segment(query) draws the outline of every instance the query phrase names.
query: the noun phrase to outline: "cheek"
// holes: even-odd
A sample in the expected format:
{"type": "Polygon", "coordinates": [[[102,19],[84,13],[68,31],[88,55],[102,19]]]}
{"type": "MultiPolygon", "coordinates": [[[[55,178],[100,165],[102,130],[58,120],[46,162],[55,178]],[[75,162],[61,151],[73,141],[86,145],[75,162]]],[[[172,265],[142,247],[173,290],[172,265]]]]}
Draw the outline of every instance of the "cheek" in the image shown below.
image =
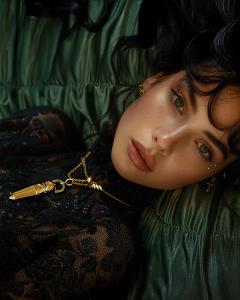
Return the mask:
{"type": "Polygon", "coordinates": [[[212,175],[209,171],[205,165],[204,169],[200,163],[194,163],[194,161],[188,161],[186,160],[187,163],[179,165],[174,167],[175,171],[172,168],[172,176],[169,176],[170,182],[170,188],[176,188],[203,181],[212,175]]]}
{"type": "Polygon", "coordinates": [[[152,182],[154,187],[161,189],[174,189],[201,181],[211,176],[212,174],[208,169],[208,164],[206,164],[194,154],[194,150],[190,147],[188,151],[179,152],[172,156],[165,159],[159,158],[158,163],[158,168],[155,174],[152,174],[152,182]]]}
{"type": "Polygon", "coordinates": [[[160,170],[157,182],[158,185],[157,188],[164,189],[173,189],[188,185],[193,183],[199,181],[199,176],[190,168],[191,169],[186,168],[186,164],[179,163],[181,164],[174,163],[174,164],[170,166],[166,166],[165,171],[164,169],[160,170]]]}
{"type": "Polygon", "coordinates": [[[138,132],[143,129],[152,128],[161,124],[165,122],[165,120],[169,115],[169,111],[168,107],[164,102],[150,94],[142,97],[129,106],[122,116],[119,125],[123,126],[126,128],[135,130],[138,132]]]}
{"type": "Polygon", "coordinates": [[[137,100],[132,104],[128,107],[123,116],[125,115],[126,116],[130,119],[136,119],[149,117],[150,114],[151,116],[151,111],[153,107],[153,105],[148,101],[144,98],[140,98],[142,99],[137,100]]]}
{"type": "Polygon", "coordinates": [[[146,105],[140,101],[137,100],[127,108],[121,117],[117,127],[116,136],[117,137],[124,135],[131,136],[139,131],[141,125],[148,126],[148,117],[149,113],[146,114],[146,105]]]}

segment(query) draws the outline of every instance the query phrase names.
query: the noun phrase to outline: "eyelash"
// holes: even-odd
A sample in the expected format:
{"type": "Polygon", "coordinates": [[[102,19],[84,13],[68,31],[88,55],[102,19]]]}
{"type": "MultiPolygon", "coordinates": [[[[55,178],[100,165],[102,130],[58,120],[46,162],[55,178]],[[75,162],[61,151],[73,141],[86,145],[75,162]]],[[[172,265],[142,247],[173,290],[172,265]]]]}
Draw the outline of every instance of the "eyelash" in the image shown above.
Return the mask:
{"type": "Polygon", "coordinates": [[[177,109],[181,115],[183,115],[185,108],[185,102],[184,98],[177,90],[173,89],[171,89],[172,93],[172,102],[173,104],[177,109]],[[180,106],[176,104],[176,100],[177,100],[179,99],[181,100],[183,105],[181,106],[180,106]],[[180,109],[181,107],[182,109],[182,110],[180,109]]]}
{"type": "MultiPolygon", "coordinates": [[[[181,115],[183,115],[185,108],[185,100],[182,94],[178,91],[174,89],[171,89],[172,93],[172,100],[173,104],[177,109],[181,115]],[[176,104],[176,100],[179,100],[177,99],[181,99],[183,105],[181,106],[182,110],[181,110],[179,105],[176,104]]],[[[198,148],[198,150],[201,156],[204,159],[208,161],[212,161],[212,157],[213,155],[211,149],[205,144],[201,142],[196,142],[196,144],[198,148]],[[204,151],[202,148],[202,150],[199,148],[204,147],[204,151]],[[205,155],[206,154],[208,155],[205,155]]]]}
{"type": "Polygon", "coordinates": [[[196,142],[197,146],[199,150],[200,155],[206,160],[208,161],[212,161],[213,154],[212,153],[211,149],[205,144],[201,142],[196,142]],[[206,149],[204,150],[201,151],[200,147],[202,147],[202,146],[206,149]],[[207,153],[207,156],[204,155],[204,153],[207,153]]]}

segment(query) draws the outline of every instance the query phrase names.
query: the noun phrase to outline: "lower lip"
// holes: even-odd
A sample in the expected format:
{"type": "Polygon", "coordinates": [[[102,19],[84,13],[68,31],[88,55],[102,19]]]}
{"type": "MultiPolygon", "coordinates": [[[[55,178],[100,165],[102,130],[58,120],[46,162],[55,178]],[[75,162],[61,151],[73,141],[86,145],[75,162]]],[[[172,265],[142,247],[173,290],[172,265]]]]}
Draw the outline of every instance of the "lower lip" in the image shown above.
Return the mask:
{"type": "Polygon", "coordinates": [[[139,153],[137,149],[131,140],[130,140],[128,144],[128,146],[127,150],[129,158],[136,168],[142,171],[146,172],[150,172],[150,170],[143,159],[139,153]]]}

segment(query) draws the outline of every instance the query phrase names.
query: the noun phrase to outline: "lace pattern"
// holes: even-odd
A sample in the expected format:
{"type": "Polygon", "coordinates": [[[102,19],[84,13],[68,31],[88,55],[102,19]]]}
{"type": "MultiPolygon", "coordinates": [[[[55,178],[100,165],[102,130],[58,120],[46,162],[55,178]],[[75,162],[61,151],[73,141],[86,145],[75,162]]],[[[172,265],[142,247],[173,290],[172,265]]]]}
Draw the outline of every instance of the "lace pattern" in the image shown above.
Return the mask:
{"type": "MultiPolygon", "coordinates": [[[[57,194],[49,193],[14,202],[8,199],[9,193],[29,185],[57,178],[63,178],[72,167],[78,162],[83,148],[81,139],[75,140],[79,134],[67,117],[57,110],[46,108],[37,108],[30,111],[25,111],[0,122],[0,295],[0,299],[74,299],[80,295],[91,295],[102,289],[110,288],[119,282],[126,273],[134,257],[136,212],[113,201],[100,192],[76,186],[69,187],[64,193],[57,194]]],[[[110,167],[111,163],[101,143],[95,146],[93,158],[88,162],[89,173],[97,176],[101,173],[113,180],[112,187],[119,186],[119,178],[110,167]]],[[[125,193],[128,184],[123,181],[121,185],[125,193]]],[[[144,195],[141,190],[138,194],[134,191],[136,200],[139,194],[144,195]]]]}

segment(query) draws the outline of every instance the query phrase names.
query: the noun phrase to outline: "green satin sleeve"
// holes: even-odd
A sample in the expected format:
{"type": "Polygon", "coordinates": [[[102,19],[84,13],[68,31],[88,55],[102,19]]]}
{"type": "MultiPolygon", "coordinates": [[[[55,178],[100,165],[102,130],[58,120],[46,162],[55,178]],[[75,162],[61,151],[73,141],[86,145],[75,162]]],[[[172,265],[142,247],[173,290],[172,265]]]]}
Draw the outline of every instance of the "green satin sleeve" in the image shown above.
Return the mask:
{"type": "MultiPolygon", "coordinates": [[[[73,31],[65,38],[65,33],[75,22],[74,15],[70,19],[70,24],[66,26],[61,19],[41,18],[30,16],[26,14],[25,0],[0,0],[0,117],[5,117],[14,112],[36,105],[50,105],[58,108],[70,115],[74,122],[83,129],[83,135],[92,134],[93,128],[101,129],[108,120],[104,117],[109,107],[111,101],[115,101],[115,114],[120,114],[123,109],[127,93],[120,93],[127,88],[134,89],[142,81],[147,63],[142,60],[140,61],[135,53],[126,57],[121,71],[116,75],[111,68],[111,55],[114,47],[120,36],[130,35],[136,33],[137,23],[137,16],[141,1],[115,0],[109,20],[98,32],[94,33],[83,28],[73,31]]],[[[98,1],[91,1],[91,12],[93,20],[100,12],[101,8],[98,1]]],[[[137,96],[134,92],[132,97],[137,96]]]]}
{"type": "Polygon", "coordinates": [[[201,183],[197,185],[170,192],[165,192],[153,207],[148,208],[142,215],[140,231],[142,248],[137,263],[134,281],[131,287],[128,300],[184,300],[188,299],[201,300],[224,300],[228,299],[235,300],[239,299],[240,291],[240,198],[240,186],[226,186],[222,196],[205,192],[205,184],[201,183]]]}

